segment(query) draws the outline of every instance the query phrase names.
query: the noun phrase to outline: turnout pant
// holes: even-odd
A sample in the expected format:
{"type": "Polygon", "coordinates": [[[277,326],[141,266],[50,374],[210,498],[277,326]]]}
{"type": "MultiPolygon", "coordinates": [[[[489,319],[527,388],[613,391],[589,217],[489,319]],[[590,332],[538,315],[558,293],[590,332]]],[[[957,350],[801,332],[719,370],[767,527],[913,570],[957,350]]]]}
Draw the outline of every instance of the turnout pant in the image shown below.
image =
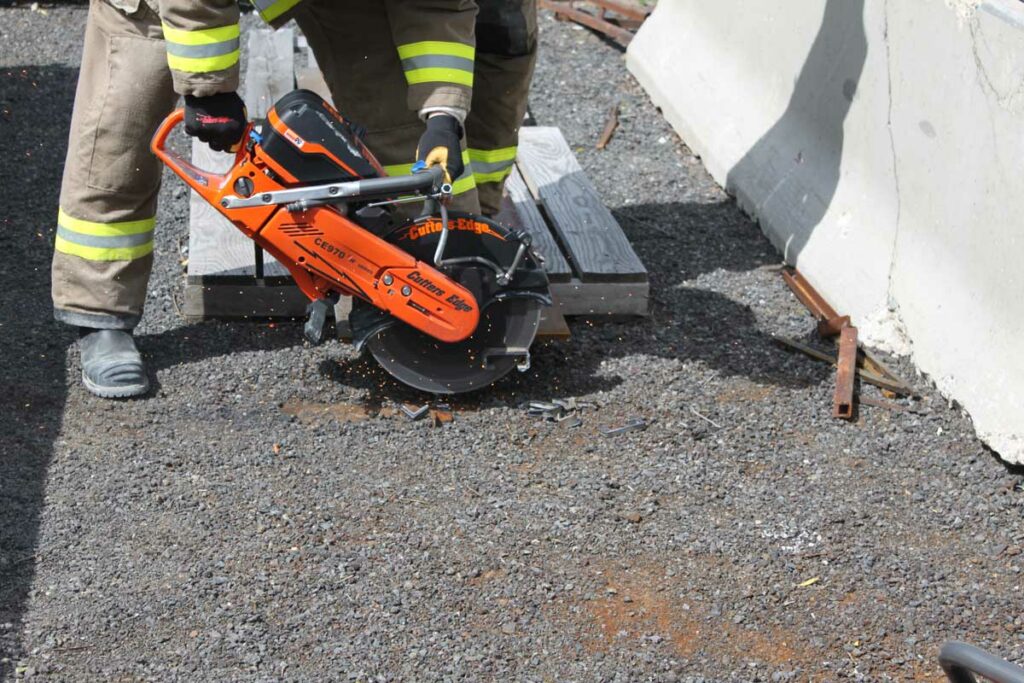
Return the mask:
{"type": "Polygon", "coordinates": [[[130,11],[117,9],[105,0],[91,0],[61,191],[52,273],[52,293],[56,318],[70,324],[96,328],[133,329],[141,315],[151,269],[157,197],[163,168],[147,147],[153,132],[177,102],[168,64],[158,15],[144,2],[119,2],[130,11]]]}
{"type": "Polygon", "coordinates": [[[537,55],[537,0],[478,0],[479,10],[476,26],[477,45],[472,106],[465,125],[474,182],[483,214],[494,215],[499,209],[505,181],[512,169],[516,155],[518,135],[527,107],[529,90],[537,55]]]}
{"type": "MultiPolygon", "coordinates": [[[[418,141],[426,127],[417,112],[408,107],[408,86],[402,60],[392,40],[386,7],[380,0],[304,0],[296,9],[294,17],[307,39],[330,91],[335,106],[342,115],[366,128],[365,143],[390,175],[405,175],[411,172],[418,141]]],[[[478,214],[480,209],[468,153],[463,139],[463,158],[467,170],[461,177],[453,179],[454,209],[478,214]]],[[[401,213],[417,213],[415,204],[410,210],[401,213]]],[[[452,56],[454,64],[461,58],[452,56]]]]}

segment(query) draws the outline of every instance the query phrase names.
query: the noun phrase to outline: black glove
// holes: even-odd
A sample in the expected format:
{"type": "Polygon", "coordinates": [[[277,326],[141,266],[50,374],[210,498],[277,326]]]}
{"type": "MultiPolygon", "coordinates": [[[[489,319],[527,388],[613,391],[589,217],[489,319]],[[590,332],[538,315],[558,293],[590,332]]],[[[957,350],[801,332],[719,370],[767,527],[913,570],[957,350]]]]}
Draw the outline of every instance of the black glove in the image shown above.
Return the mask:
{"type": "Polygon", "coordinates": [[[185,95],[185,130],[188,135],[196,137],[209,144],[212,149],[218,151],[229,151],[238,144],[244,133],[247,123],[247,112],[243,102],[236,92],[227,92],[205,97],[185,95]]]}
{"type": "Polygon", "coordinates": [[[465,169],[462,159],[461,140],[461,125],[455,117],[445,114],[435,114],[426,120],[426,130],[419,140],[416,153],[416,161],[422,161],[428,167],[440,164],[445,172],[445,182],[451,183],[462,175],[465,169]]]}

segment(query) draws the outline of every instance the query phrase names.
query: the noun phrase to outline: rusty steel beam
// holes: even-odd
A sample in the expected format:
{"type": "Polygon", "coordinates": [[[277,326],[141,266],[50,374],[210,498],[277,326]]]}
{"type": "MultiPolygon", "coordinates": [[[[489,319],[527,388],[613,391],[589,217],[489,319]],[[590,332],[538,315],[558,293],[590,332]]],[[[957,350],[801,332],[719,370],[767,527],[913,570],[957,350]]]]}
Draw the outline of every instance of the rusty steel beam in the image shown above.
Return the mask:
{"type": "Polygon", "coordinates": [[[856,373],[857,345],[857,328],[850,326],[846,326],[840,331],[839,352],[838,351],[836,383],[833,404],[833,417],[850,420],[854,418],[854,384],[856,373]]]}
{"type": "Polygon", "coordinates": [[[587,2],[600,8],[602,19],[604,16],[604,12],[608,10],[633,20],[641,22],[647,18],[650,14],[652,10],[634,4],[617,0],[584,0],[587,2]]]}
{"type": "MultiPolygon", "coordinates": [[[[918,396],[912,388],[879,375],[867,369],[858,367],[856,371],[857,376],[864,382],[900,395],[912,396],[918,396]]],[[[825,352],[793,339],[779,335],[772,335],[773,341],[782,346],[802,353],[809,357],[834,366],[837,366],[837,358],[825,352]]]]}
{"type": "Polygon", "coordinates": [[[580,10],[573,6],[572,2],[547,0],[538,0],[540,7],[554,11],[557,15],[561,15],[571,20],[607,35],[624,47],[628,46],[634,36],[632,32],[587,12],[580,10]]]}
{"type": "Polygon", "coordinates": [[[785,267],[782,272],[783,279],[798,299],[812,314],[818,322],[818,333],[825,338],[839,335],[842,329],[850,324],[850,316],[840,316],[813,287],[800,272],[791,267],[785,267]]]}

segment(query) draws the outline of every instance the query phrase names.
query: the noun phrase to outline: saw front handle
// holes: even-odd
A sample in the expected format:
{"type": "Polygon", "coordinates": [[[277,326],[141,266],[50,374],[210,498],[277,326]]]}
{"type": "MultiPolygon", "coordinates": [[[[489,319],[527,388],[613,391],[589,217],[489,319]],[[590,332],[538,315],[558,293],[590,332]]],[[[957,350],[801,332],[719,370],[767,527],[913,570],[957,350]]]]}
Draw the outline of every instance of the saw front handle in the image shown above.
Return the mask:
{"type": "MultiPolygon", "coordinates": [[[[209,201],[215,202],[219,192],[230,179],[228,174],[221,175],[203,170],[166,148],[166,141],[173,130],[184,121],[185,111],[180,108],[172,112],[160,125],[151,142],[151,149],[156,156],[195,191],[209,201]]],[[[233,167],[237,165],[245,154],[245,144],[238,144],[233,167]]],[[[242,138],[243,142],[249,136],[252,126],[251,121],[247,126],[242,138]]]]}

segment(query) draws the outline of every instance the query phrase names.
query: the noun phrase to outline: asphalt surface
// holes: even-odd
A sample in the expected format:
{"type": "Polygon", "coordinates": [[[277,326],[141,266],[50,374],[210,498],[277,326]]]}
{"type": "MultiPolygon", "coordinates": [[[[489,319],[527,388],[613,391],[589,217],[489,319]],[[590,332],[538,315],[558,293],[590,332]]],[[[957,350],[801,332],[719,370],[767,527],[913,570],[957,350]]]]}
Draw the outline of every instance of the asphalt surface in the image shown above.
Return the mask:
{"type": "Polygon", "coordinates": [[[574,322],[572,340],[539,347],[531,370],[481,394],[454,402],[455,422],[436,429],[396,413],[396,401],[424,401],[339,344],[307,349],[296,325],[185,323],[174,310],[181,289],[188,200],[175,182],[164,184],[153,282],[139,339],[158,386],[144,401],[108,402],[90,397],[80,386],[72,332],[50,321],[49,270],[60,177],[85,8],[0,8],[0,270],[6,291],[0,302],[0,678],[52,680],[257,681],[363,680],[670,681],[939,680],[936,652],[945,639],[966,639],[1014,660],[1024,660],[1022,477],[1006,469],[973,437],[970,422],[903,363],[898,368],[924,395],[896,410],[864,405],[852,425],[830,419],[831,375],[827,368],[774,346],[770,333],[810,338],[813,324],[772,268],[780,257],[712,181],[627,74],[620,53],[587,31],[542,17],[542,51],[531,108],[539,123],[560,127],[652,273],[651,318],[627,323],[574,322]],[[593,403],[575,429],[529,417],[523,403],[553,397],[593,403]],[[622,101],[621,124],[607,151],[592,149],[613,100],[622,101]],[[609,438],[599,432],[639,415],[649,428],[609,438]]]}

